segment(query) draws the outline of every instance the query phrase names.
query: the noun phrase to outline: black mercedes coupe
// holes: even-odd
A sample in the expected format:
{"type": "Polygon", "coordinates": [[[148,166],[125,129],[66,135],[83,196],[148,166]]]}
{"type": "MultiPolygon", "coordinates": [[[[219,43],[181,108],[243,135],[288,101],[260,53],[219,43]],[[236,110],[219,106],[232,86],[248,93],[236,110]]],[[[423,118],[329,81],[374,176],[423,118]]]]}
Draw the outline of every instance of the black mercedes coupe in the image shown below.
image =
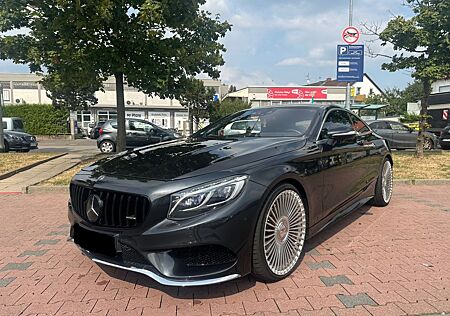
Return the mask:
{"type": "Polygon", "coordinates": [[[273,282],[284,278],[294,271],[300,262],[305,240],[316,234],[333,221],[368,202],[377,206],[386,206],[390,201],[393,190],[393,165],[390,150],[385,141],[377,135],[359,118],[352,113],[337,106],[323,105],[291,105],[249,109],[236,113],[206,127],[185,140],[177,140],[135,149],[102,160],[84,169],[73,178],[70,186],[69,217],[71,225],[71,237],[84,253],[97,263],[144,274],[164,285],[189,286],[213,284],[252,274],[259,280],[273,282]]]}

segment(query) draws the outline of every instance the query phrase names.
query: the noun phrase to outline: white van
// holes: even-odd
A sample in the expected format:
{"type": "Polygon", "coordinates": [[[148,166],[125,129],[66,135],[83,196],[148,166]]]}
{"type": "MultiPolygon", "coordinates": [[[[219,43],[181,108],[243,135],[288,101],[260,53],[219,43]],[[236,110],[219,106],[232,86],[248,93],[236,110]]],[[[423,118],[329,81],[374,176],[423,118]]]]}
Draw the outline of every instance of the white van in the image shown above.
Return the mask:
{"type": "Polygon", "coordinates": [[[17,117],[4,117],[2,120],[4,130],[20,132],[24,132],[24,125],[22,119],[17,117]]]}

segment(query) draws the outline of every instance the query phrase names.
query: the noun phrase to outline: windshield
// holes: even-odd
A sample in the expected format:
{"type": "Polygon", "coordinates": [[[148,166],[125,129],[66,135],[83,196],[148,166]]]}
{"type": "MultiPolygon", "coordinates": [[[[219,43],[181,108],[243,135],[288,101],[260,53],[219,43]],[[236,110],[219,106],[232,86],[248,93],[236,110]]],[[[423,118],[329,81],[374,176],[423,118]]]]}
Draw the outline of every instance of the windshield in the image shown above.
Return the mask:
{"type": "Polygon", "coordinates": [[[264,108],[252,109],[234,114],[216,122],[192,136],[195,137],[220,139],[246,137],[281,137],[304,136],[309,129],[313,120],[318,113],[317,109],[311,108],[295,108],[264,108]]]}

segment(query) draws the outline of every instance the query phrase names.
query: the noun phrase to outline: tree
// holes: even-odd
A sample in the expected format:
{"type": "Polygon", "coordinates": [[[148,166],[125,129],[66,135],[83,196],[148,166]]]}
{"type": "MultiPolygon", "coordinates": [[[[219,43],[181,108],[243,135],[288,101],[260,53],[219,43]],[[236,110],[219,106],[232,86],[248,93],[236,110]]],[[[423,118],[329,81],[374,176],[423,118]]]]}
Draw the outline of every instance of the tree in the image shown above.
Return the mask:
{"type": "Polygon", "coordinates": [[[397,53],[392,56],[377,54],[377,55],[391,58],[390,62],[383,64],[382,68],[392,72],[404,69],[411,69],[413,77],[421,83],[423,88],[423,94],[421,100],[421,106],[419,126],[419,134],[416,149],[416,156],[422,159],[423,155],[424,128],[426,123],[427,111],[431,89],[431,84],[435,81],[447,77],[450,73],[450,57],[449,20],[450,0],[406,0],[406,2],[412,10],[415,15],[408,19],[402,16],[398,16],[392,19],[384,30],[380,33],[374,28],[365,27],[372,35],[377,35],[382,42],[382,45],[392,44],[394,49],[397,53]]]}
{"type": "Polygon", "coordinates": [[[208,117],[208,114],[212,105],[215,92],[212,88],[207,89],[204,85],[203,81],[197,79],[192,77],[192,78],[187,79],[184,85],[185,89],[180,97],[182,105],[188,108],[189,118],[189,134],[192,135],[193,133],[193,127],[194,119],[197,123],[200,118],[208,117]]]}
{"type": "Polygon", "coordinates": [[[49,0],[45,1],[31,0],[12,1],[8,0],[0,0],[0,32],[28,28],[30,32],[6,36],[0,35],[0,58],[4,59],[8,58],[18,63],[28,64],[32,73],[49,69],[44,81],[52,91],[52,95],[57,99],[61,97],[79,101],[89,100],[91,89],[108,77],[113,75],[116,80],[116,93],[118,129],[117,151],[123,150],[125,146],[125,117],[124,82],[150,95],[173,98],[180,96],[189,77],[204,73],[215,79],[220,75],[217,67],[224,64],[222,54],[225,50],[224,46],[217,41],[231,28],[227,22],[221,22],[218,16],[212,18],[210,13],[199,9],[206,0],[49,0]],[[78,87],[81,80],[67,81],[69,77],[84,78],[90,77],[89,83],[74,96],[69,93],[70,87],[78,87]]]}
{"type": "Polygon", "coordinates": [[[415,81],[409,84],[404,90],[394,87],[395,88],[386,89],[384,95],[371,95],[365,99],[365,103],[370,104],[389,104],[384,110],[387,116],[391,116],[406,115],[407,111],[407,103],[416,102],[422,98],[423,94],[423,87],[420,81],[415,81]]]}
{"type": "Polygon", "coordinates": [[[210,117],[210,121],[215,121],[227,116],[236,112],[250,108],[251,105],[239,99],[234,99],[228,98],[220,102],[215,102],[211,110],[210,117]]]}

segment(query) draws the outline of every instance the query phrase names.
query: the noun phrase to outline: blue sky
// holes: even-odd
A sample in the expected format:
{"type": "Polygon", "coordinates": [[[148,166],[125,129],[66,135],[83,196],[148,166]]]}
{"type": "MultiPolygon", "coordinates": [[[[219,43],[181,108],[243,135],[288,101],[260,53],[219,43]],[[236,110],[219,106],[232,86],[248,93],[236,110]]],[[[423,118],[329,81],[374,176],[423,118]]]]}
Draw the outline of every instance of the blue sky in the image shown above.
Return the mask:
{"type": "MultiPolygon", "coordinates": [[[[311,82],[335,76],[336,45],[341,43],[341,32],[348,22],[348,0],[342,0],[214,0],[208,0],[204,8],[215,14],[220,14],[221,18],[229,21],[234,26],[223,41],[227,49],[225,56],[226,65],[221,68],[223,81],[241,87],[249,85],[298,85],[305,84],[308,76],[311,82]]],[[[354,0],[354,25],[359,26],[364,22],[385,25],[393,15],[411,15],[410,9],[402,5],[404,0],[354,0]]],[[[404,70],[394,73],[381,70],[382,58],[378,59],[366,58],[366,71],[382,88],[395,87],[403,87],[411,81],[410,74],[404,70]]],[[[21,65],[15,65],[9,61],[0,61],[0,72],[28,72],[28,67],[21,65]]],[[[370,44],[374,50],[387,53],[392,49],[375,44],[370,44]]],[[[367,38],[363,36],[359,43],[364,43],[367,38]]]]}

